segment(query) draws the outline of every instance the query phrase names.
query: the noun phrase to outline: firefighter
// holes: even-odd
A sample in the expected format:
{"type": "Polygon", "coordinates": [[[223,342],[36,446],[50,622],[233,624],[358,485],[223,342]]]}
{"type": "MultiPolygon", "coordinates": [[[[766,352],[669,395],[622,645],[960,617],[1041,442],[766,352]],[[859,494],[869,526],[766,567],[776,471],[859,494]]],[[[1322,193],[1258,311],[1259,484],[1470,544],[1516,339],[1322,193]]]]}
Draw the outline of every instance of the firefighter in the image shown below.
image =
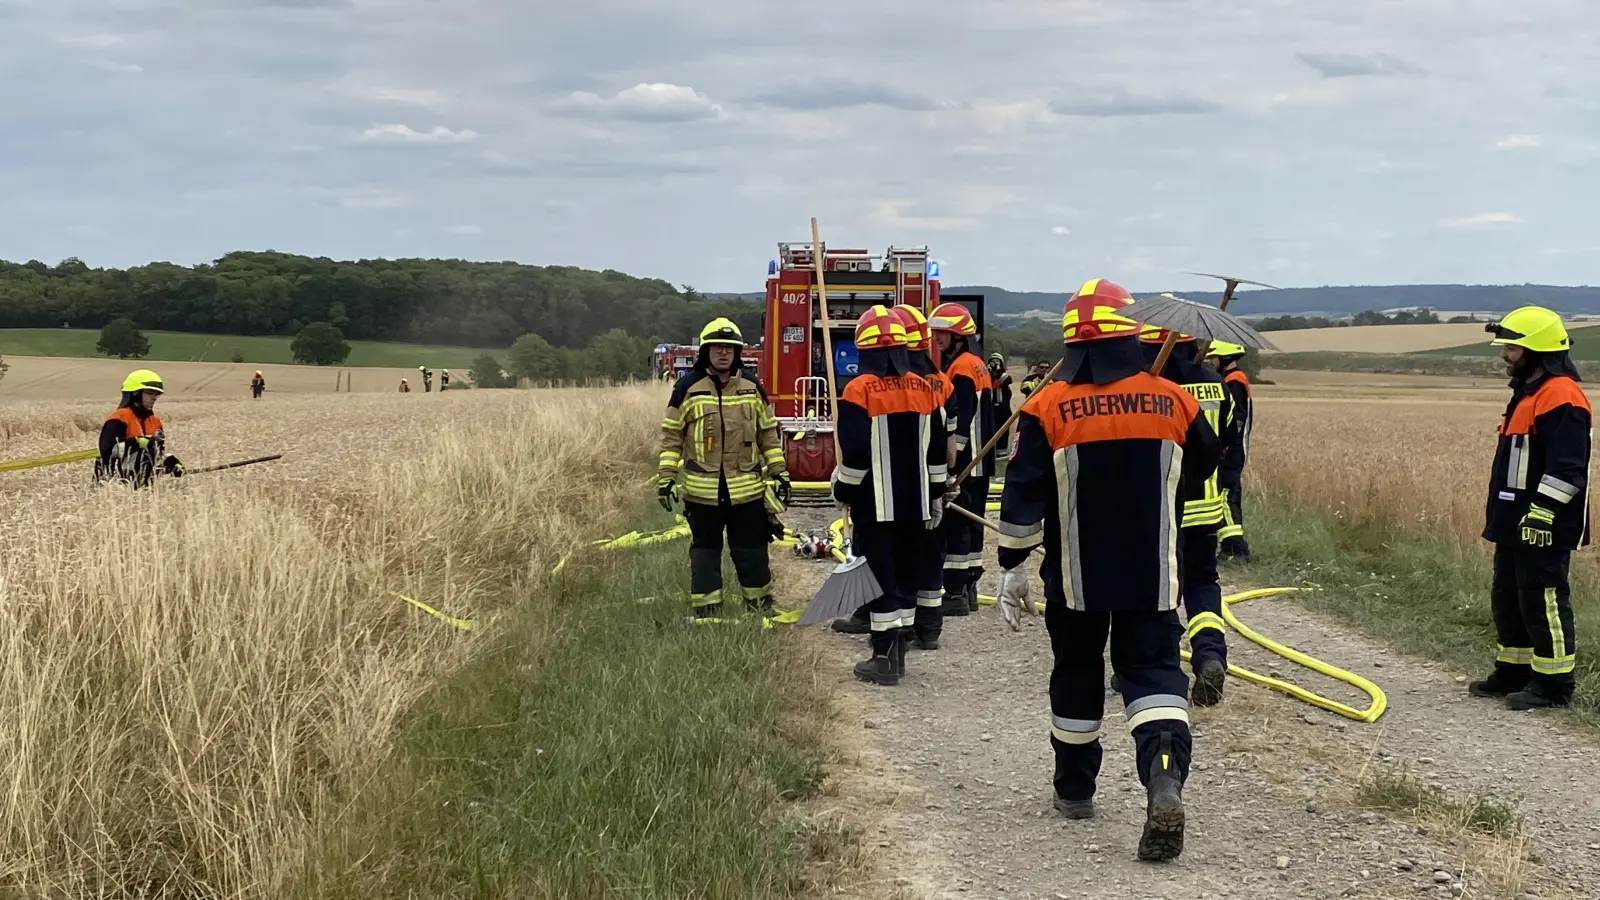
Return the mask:
{"type": "Polygon", "coordinates": [[[911,372],[903,321],[880,304],[863,313],[856,325],[855,344],[859,351],[858,373],[840,395],[837,434],[840,456],[832,478],[834,498],[847,507],[853,524],[852,546],[856,554],[865,558],[883,593],[869,603],[871,656],[853,666],[857,678],[882,685],[896,685],[905,672],[906,632],[915,630],[920,569],[926,564],[927,535],[940,524],[948,467],[946,443],[931,438],[945,429],[939,397],[931,382],[911,372]]]}
{"type": "MultiPolygon", "coordinates": [[[[915,627],[905,634],[910,646],[926,650],[939,650],[943,619],[941,608],[943,596],[944,534],[942,527],[927,530],[924,536],[916,586],[915,627]]],[[[951,421],[944,411],[950,395],[949,381],[933,362],[930,354],[932,338],[926,317],[914,305],[898,304],[889,308],[890,315],[895,317],[905,330],[909,372],[923,378],[933,386],[940,408],[940,414],[945,423],[934,430],[933,439],[937,442],[942,434],[945,447],[946,472],[954,463],[956,453],[951,421]]],[[[830,627],[842,633],[865,634],[871,632],[868,605],[862,605],[851,617],[835,619],[830,627]]]]}
{"type": "Polygon", "coordinates": [[[406,393],[410,391],[408,380],[405,378],[401,378],[398,388],[398,392],[406,393]]]}
{"type": "MultiPolygon", "coordinates": [[[[1013,380],[1007,369],[1004,355],[998,352],[992,352],[987,359],[987,370],[992,384],[995,428],[1000,428],[1009,418],[1012,412],[1013,380]]],[[[997,446],[1003,446],[1007,441],[1003,437],[997,446]]]]}
{"type": "Polygon", "coordinates": [[[1587,475],[1590,457],[1592,418],[1590,404],[1578,383],[1579,375],[1569,356],[1570,339],[1557,313],[1539,306],[1523,306],[1486,327],[1500,349],[1513,393],[1499,426],[1499,439],[1493,462],[1482,537],[1495,545],[1490,601],[1498,640],[1493,673],[1468,685],[1471,695],[1503,698],[1509,709],[1520,710],[1569,706],[1574,692],[1575,640],[1568,574],[1571,551],[1589,544],[1587,475]]]}
{"type": "MultiPolygon", "coordinates": [[[[928,315],[929,325],[938,343],[942,371],[951,386],[947,412],[954,421],[957,458],[945,499],[981,517],[985,514],[990,476],[994,467],[994,449],[981,458],[963,483],[956,485],[952,479],[970,463],[974,454],[986,444],[995,429],[992,382],[985,364],[969,348],[969,340],[976,332],[976,325],[967,309],[954,302],[939,305],[928,315]]],[[[944,517],[945,553],[942,616],[965,616],[978,610],[977,583],[983,572],[983,527],[956,513],[944,517]]]]}
{"type": "Polygon", "coordinates": [[[1125,713],[1136,746],[1136,771],[1147,792],[1147,814],[1137,854],[1144,860],[1173,859],[1182,853],[1185,818],[1182,795],[1191,755],[1186,676],[1181,668],[1178,581],[1182,550],[1178,540],[1184,484],[1204,480],[1217,465],[1220,445],[1194,397],[1175,384],[1146,372],[1135,323],[1116,312],[1132,301],[1125,289],[1104,279],[1086,281],[1063,309],[1064,360],[1058,376],[1031,396],[1022,409],[1001,502],[998,600],[1009,619],[1029,596],[1024,561],[1042,543],[1045,614],[1054,660],[1049,686],[1056,809],[1069,818],[1090,818],[1103,751],[1099,738],[1104,710],[1104,655],[1109,634],[1111,665],[1120,678],[1125,713]]]}
{"type": "Polygon", "coordinates": [[[131,484],[135,489],[147,486],[154,479],[158,459],[163,474],[179,477],[183,476],[183,466],[177,457],[166,453],[164,425],[152,408],[165,390],[161,377],[153,370],[141,369],[128,374],[122,385],[120,403],[103,424],[99,438],[99,455],[94,472],[95,481],[116,480],[131,484]]]}
{"type": "Polygon", "coordinates": [[[254,374],[250,386],[253,399],[259,399],[265,388],[265,384],[263,374],[259,369],[254,374]]]}
{"type": "Polygon", "coordinates": [[[442,369],[440,377],[440,388],[441,392],[447,390],[450,380],[449,369],[442,369]]]}
{"type": "Polygon", "coordinates": [[[698,358],[692,369],[676,382],[663,422],[657,482],[659,503],[670,512],[679,498],[691,530],[690,559],[691,602],[696,619],[717,619],[722,611],[722,551],[725,532],[746,609],[770,614],[773,603],[767,546],[770,537],[766,480],[773,480],[776,500],[787,505],[791,488],[776,420],[771,414],[763,387],[742,368],[740,350],[745,346],[737,324],[719,316],[701,330],[698,358]]]}
{"type": "Polygon", "coordinates": [[[425,392],[431,392],[432,386],[432,371],[425,366],[418,366],[419,370],[422,374],[425,392]]]}
{"type": "Polygon", "coordinates": [[[1231,440],[1224,440],[1218,478],[1225,500],[1225,521],[1219,532],[1219,556],[1247,564],[1251,558],[1250,550],[1244,535],[1242,509],[1242,471],[1247,461],[1250,435],[1253,424],[1253,400],[1249,378],[1239,365],[1247,350],[1240,345],[1223,342],[1211,342],[1207,357],[1215,360],[1231,402],[1236,425],[1231,440]]]}
{"type": "Polygon", "coordinates": [[[1019,387],[1020,392],[1025,399],[1030,396],[1042,385],[1049,372],[1050,363],[1046,361],[1041,361],[1033,364],[1028,375],[1024,378],[1019,387]]]}
{"type": "MultiPolygon", "coordinates": [[[[1222,701],[1228,660],[1218,570],[1218,531],[1225,521],[1226,502],[1219,488],[1218,470],[1213,469],[1201,480],[1186,482],[1181,530],[1182,554],[1181,586],[1194,679],[1190,700],[1195,706],[1212,706],[1222,701]]],[[[1237,440],[1235,416],[1221,375],[1197,358],[1198,345],[1193,335],[1179,334],[1160,375],[1188,391],[1195,398],[1207,423],[1224,448],[1237,440]]],[[[1139,331],[1147,362],[1153,365],[1169,332],[1147,325],[1139,331]]]]}

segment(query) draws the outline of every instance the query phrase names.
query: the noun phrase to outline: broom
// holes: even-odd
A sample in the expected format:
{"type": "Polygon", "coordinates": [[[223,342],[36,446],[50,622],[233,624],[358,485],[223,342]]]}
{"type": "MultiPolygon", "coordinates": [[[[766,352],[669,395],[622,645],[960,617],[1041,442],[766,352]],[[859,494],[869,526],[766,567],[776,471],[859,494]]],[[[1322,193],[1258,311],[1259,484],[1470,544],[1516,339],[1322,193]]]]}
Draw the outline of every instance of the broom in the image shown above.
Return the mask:
{"type": "MultiPolygon", "coordinates": [[[[863,558],[853,554],[853,540],[850,539],[845,562],[836,567],[808,604],[797,624],[812,624],[850,612],[882,595],[882,588],[863,558]]],[[[823,324],[823,339],[827,362],[825,367],[829,395],[836,463],[842,459],[838,434],[838,400],[831,337],[831,320],[828,309],[824,259],[816,217],[811,217],[813,261],[823,324]]],[[[843,518],[843,533],[848,539],[853,536],[850,512],[846,506],[843,518]]]]}

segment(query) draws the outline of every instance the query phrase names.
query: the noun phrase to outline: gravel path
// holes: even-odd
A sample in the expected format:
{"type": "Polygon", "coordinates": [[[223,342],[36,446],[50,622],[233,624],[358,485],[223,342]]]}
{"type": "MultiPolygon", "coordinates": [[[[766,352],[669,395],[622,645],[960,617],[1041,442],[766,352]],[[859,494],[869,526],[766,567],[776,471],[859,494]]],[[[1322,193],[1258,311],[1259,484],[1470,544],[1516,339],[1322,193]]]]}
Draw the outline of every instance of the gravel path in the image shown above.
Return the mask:
{"type": "MultiPolygon", "coordinates": [[[[857,682],[848,667],[866,654],[864,638],[811,629],[828,662],[820,677],[836,679],[843,759],[834,789],[867,828],[864,844],[877,877],[859,896],[923,898],[1292,898],[1335,897],[1600,898],[1600,794],[1589,779],[1596,744],[1536,714],[1514,714],[1466,695],[1463,674],[1395,654],[1280,597],[1238,605],[1239,617],[1263,634],[1371,679],[1387,691],[1391,707],[1378,724],[1359,724],[1232,678],[1222,706],[1194,711],[1195,754],[1186,796],[1190,823],[1183,857],[1169,864],[1140,864],[1135,856],[1145,799],[1133,770],[1132,743],[1121,723],[1120,699],[1108,693],[1098,818],[1067,822],[1053,811],[1046,686],[1051,659],[1042,619],[1029,620],[1020,634],[1009,631],[996,608],[947,623],[942,650],[908,652],[906,679],[890,689],[857,682]],[[1463,798],[1488,794],[1511,799],[1526,822],[1526,837],[1480,836],[1429,812],[1374,812],[1356,804],[1356,788],[1365,772],[1405,771],[1463,798]]],[[[1365,695],[1268,654],[1230,632],[1231,661],[1361,706],[1365,695]]],[[[775,553],[783,606],[803,603],[832,567],[775,553]]],[[[813,526],[816,513],[798,511],[793,527],[813,526]]],[[[992,548],[984,591],[993,589],[992,548]]]]}

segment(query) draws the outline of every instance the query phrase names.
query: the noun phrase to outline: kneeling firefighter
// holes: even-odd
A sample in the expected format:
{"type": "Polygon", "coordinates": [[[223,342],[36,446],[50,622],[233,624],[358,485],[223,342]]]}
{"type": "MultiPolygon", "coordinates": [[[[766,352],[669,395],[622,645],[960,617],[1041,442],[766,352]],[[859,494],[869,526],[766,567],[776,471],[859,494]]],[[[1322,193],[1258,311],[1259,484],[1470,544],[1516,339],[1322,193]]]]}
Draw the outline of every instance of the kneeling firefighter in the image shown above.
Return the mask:
{"type": "MultiPolygon", "coordinates": [[[[1181,592],[1188,623],[1187,634],[1191,649],[1191,666],[1195,676],[1190,701],[1197,706],[1213,706],[1223,698],[1227,667],[1227,652],[1218,569],[1218,532],[1225,520],[1226,501],[1219,488],[1217,469],[1212,470],[1202,479],[1185,481],[1183,495],[1181,592]]],[[[1222,449],[1238,441],[1232,404],[1220,374],[1197,359],[1197,342],[1192,335],[1179,334],[1160,375],[1193,395],[1208,425],[1217,435],[1222,449]]],[[[1153,365],[1169,332],[1147,325],[1139,331],[1147,362],[1153,365]]]]}
{"type": "Polygon", "coordinates": [[[152,408],[164,391],[162,379],[156,372],[146,369],[131,372],[123,382],[119,406],[107,418],[99,435],[99,455],[94,471],[96,481],[118,480],[139,488],[147,486],[154,479],[158,459],[163,474],[179,477],[183,476],[183,466],[177,457],[166,453],[164,425],[152,408]]]}
{"type": "Polygon", "coordinates": [[[1250,562],[1250,549],[1245,538],[1242,509],[1242,472],[1247,462],[1253,418],[1253,402],[1249,378],[1239,364],[1247,352],[1243,346],[1215,340],[1208,349],[1208,359],[1215,359],[1217,370],[1221,373],[1232,405],[1236,427],[1232,439],[1224,438],[1218,482],[1225,500],[1225,522],[1219,532],[1221,556],[1245,563],[1250,562]]]}
{"type": "Polygon", "coordinates": [[[918,579],[926,567],[927,532],[939,528],[948,467],[945,442],[935,438],[946,432],[940,400],[932,384],[910,371],[904,326],[884,305],[874,305],[858,319],[854,342],[860,352],[858,375],[850,380],[839,399],[837,436],[840,456],[832,479],[834,498],[847,507],[853,524],[852,546],[856,554],[865,559],[882,592],[868,604],[871,656],[854,666],[855,677],[882,685],[896,685],[905,672],[906,636],[916,628],[918,579]]]}
{"type": "MultiPolygon", "coordinates": [[[[932,337],[926,317],[914,305],[898,304],[889,308],[889,314],[897,319],[905,330],[909,372],[926,380],[934,389],[945,425],[931,433],[931,440],[944,444],[947,472],[955,463],[954,421],[945,411],[951,393],[948,380],[933,362],[930,354],[932,337]]],[[[926,650],[939,650],[942,631],[943,572],[944,564],[944,531],[941,526],[926,530],[922,542],[922,561],[917,568],[915,627],[906,634],[910,646],[926,650]]],[[[844,633],[865,634],[871,631],[868,605],[862,605],[850,617],[833,620],[832,629],[844,633]]]]}
{"type": "Polygon", "coordinates": [[[722,612],[722,551],[725,532],[746,609],[768,613],[773,605],[767,545],[770,539],[766,479],[775,481],[774,496],[786,505],[791,491],[778,428],[761,385],[742,366],[740,351],[744,345],[740,330],[730,319],[716,318],[703,327],[696,364],[675,384],[663,422],[657,481],[659,503],[670,512],[679,499],[691,531],[690,560],[691,600],[696,618],[717,618],[722,612]]]}
{"type": "Polygon", "coordinates": [[[1512,397],[1501,420],[1488,495],[1483,538],[1495,544],[1490,601],[1498,642],[1493,673],[1468,685],[1473,696],[1502,697],[1511,710],[1569,706],[1576,686],[1574,624],[1568,577],[1571,551],[1590,544],[1587,479],[1591,452],[1592,410],[1569,354],[1570,338],[1557,313],[1531,305],[1513,311],[1488,327],[1511,379],[1512,397]]]}
{"type": "MultiPolygon", "coordinates": [[[[956,485],[953,481],[995,433],[993,386],[986,365],[970,348],[969,341],[976,332],[976,324],[965,307],[951,301],[933,309],[927,319],[939,347],[942,371],[950,386],[948,413],[954,419],[957,471],[953,471],[944,499],[981,517],[985,515],[990,477],[994,474],[995,448],[980,458],[964,482],[956,485]]],[[[978,611],[977,584],[983,573],[984,527],[957,514],[944,517],[945,545],[943,616],[965,616],[978,611]]]]}
{"type": "Polygon", "coordinates": [[[1100,741],[1104,701],[1104,655],[1109,635],[1111,666],[1118,676],[1127,720],[1135,743],[1138,776],[1147,789],[1147,816],[1137,855],[1144,860],[1173,859],[1182,853],[1185,818],[1182,796],[1191,756],[1186,677],[1181,667],[1178,582],[1182,551],[1179,535],[1185,484],[1203,480],[1217,467],[1218,440],[1193,396],[1172,382],[1147,373],[1137,335],[1139,325],[1116,311],[1132,302],[1127,290],[1104,279],[1088,280],[1064,307],[1064,358],[1058,377],[1036,391],[1022,407],[1001,501],[998,599],[1010,619],[1030,590],[1022,563],[1042,542],[1045,619],[1055,659],[1049,685],[1056,808],[1069,818],[1090,818],[1103,751],[1100,741]]]}

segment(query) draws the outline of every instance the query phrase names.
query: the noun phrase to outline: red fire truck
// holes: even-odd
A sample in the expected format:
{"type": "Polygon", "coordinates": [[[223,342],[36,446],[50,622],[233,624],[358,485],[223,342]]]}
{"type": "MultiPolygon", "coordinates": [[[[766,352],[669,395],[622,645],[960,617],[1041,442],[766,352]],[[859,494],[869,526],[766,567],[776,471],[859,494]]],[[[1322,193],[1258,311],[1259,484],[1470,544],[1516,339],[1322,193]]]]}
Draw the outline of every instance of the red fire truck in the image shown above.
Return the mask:
{"type": "Polygon", "coordinates": [[[858,355],[853,341],[854,323],[871,305],[911,304],[926,313],[942,302],[954,301],[968,307],[982,335],[982,295],[940,295],[938,262],[931,260],[927,247],[893,247],[880,255],[861,249],[822,248],[830,320],[824,322],[817,296],[812,243],[779,243],[779,258],[769,261],[758,371],[783,431],[787,467],[794,482],[829,481],[835,463],[823,330],[829,329],[833,352],[833,369],[839,392],[854,374],[858,355]]]}

